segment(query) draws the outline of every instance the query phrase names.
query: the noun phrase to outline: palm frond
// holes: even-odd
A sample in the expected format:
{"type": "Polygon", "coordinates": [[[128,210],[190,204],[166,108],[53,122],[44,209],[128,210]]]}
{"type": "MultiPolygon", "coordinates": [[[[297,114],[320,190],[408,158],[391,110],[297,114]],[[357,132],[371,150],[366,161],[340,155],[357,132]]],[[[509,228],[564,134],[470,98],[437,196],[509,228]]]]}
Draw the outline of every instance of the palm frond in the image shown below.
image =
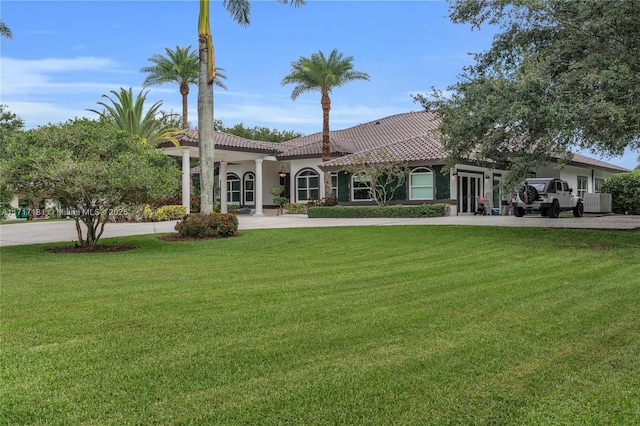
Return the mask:
{"type": "Polygon", "coordinates": [[[250,0],[223,0],[223,5],[229,13],[234,21],[241,25],[245,26],[249,25],[250,21],[250,0]]]}

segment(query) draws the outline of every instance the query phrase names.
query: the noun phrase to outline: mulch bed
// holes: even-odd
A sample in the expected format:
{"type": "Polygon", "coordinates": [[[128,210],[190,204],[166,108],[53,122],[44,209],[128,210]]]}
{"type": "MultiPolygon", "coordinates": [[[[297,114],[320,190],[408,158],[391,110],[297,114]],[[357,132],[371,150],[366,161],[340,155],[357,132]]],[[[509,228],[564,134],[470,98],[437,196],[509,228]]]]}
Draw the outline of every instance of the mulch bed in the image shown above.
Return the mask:
{"type": "Polygon", "coordinates": [[[121,252],[131,250],[139,248],[131,245],[97,245],[92,247],[90,246],[68,246],[54,247],[46,249],[48,251],[54,253],[102,253],[121,252]]]}
{"type": "Polygon", "coordinates": [[[171,242],[194,241],[199,241],[216,239],[218,238],[213,236],[209,237],[200,237],[202,238],[194,237],[185,237],[181,236],[178,234],[169,234],[171,235],[166,235],[159,238],[162,240],[167,242],[171,242]]]}

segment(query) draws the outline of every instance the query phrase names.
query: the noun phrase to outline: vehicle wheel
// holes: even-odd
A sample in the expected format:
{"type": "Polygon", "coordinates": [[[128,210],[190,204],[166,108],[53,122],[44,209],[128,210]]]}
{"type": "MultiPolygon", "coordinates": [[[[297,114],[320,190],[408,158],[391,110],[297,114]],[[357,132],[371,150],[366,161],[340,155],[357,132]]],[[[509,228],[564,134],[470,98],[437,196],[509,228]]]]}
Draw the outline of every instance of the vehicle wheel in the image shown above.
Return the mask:
{"type": "Polygon", "coordinates": [[[583,217],[584,211],[584,206],[582,202],[580,201],[579,201],[576,206],[577,207],[573,208],[573,216],[576,217],[583,217]]]}
{"type": "Polygon", "coordinates": [[[534,186],[530,185],[523,185],[519,192],[520,201],[521,200],[526,204],[531,204],[537,200],[538,196],[538,191],[534,186]]]}
{"type": "Polygon", "coordinates": [[[560,213],[560,208],[558,200],[554,200],[551,208],[548,210],[550,219],[551,218],[558,218],[560,213]]]}
{"type": "Polygon", "coordinates": [[[517,217],[523,217],[525,214],[525,209],[520,207],[516,207],[514,210],[514,215],[517,217]]]}
{"type": "Polygon", "coordinates": [[[540,209],[540,215],[543,217],[547,217],[549,215],[548,210],[549,209],[540,209]]]}

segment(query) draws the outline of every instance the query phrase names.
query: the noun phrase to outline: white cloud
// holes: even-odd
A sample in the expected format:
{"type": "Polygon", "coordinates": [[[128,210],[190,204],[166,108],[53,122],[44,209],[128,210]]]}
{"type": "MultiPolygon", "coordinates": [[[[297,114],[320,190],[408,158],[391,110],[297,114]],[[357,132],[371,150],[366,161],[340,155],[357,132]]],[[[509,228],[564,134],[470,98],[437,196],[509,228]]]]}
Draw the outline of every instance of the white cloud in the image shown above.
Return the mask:
{"type": "Polygon", "coordinates": [[[0,77],[0,82],[2,89],[2,96],[5,101],[13,98],[17,101],[31,100],[31,96],[43,97],[49,94],[71,93],[79,91],[83,92],[110,89],[113,85],[91,81],[91,76],[98,72],[123,72],[117,68],[117,63],[108,58],[83,57],[69,59],[59,58],[52,58],[33,60],[6,58],[0,58],[0,66],[2,70],[0,77]]]}
{"type": "Polygon", "coordinates": [[[37,102],[7,102],[8,108],[11,112],[24,119],[26,128],[33,128],[51,123],[57,123],[64,122],[77,117],[81,117],[96,118],[96,114],[81,108],[69,108],[56,104],[37,102]]]}

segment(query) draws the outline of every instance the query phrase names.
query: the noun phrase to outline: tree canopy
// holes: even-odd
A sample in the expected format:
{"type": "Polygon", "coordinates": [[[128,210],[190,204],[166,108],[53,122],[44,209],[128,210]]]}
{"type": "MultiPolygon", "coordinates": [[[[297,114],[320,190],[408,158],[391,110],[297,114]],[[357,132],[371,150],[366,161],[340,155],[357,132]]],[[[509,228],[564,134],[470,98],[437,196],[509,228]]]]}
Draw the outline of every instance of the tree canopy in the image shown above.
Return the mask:
{"type": "Polygon", "coordinates": [[[246,127],[243,123],[239,123],[231,127],[226,127],[221,120],[215,120],[214,124],[215,130],[219,131],[251,140],[273,142],[279,143],[303,136],[303,134],[295,131],[278,130],[260,126],[246,127]]]}
{"type": "MultiPolygon", "coordinates": [[[[190,85],[198,83],[199,73],[199,59],[197,51],[191,51],[191,46],[184,47],[176,46],[175,50],[169,48],[165,48],[166,56],[159,54],[155,54],[148,59],[153,65],[143,67],[140,71],[148,74],[143,83],[145,87],[151,85],[158,85],[169,82],[178,84],[180,93],[182,98],[182,129],[188,128],[188,95],[190,91],[190,85]]],[[[217,68],[214,81],[214,85],[226,90],[226,86],[221,80],[226,79],[223,68],[217,68]]]]}
{"type": "Polygon", "coordinates": [[[105,102],[96,102],[105,109],[101,111],[92,109],[88,110],[97,114],[116,130],[122,130],[133,136],[139,136],[147,143],[154,146],[163,141],[170,140],[177,144],[174,137],[178,132],[179,120],[177,114],[168,114],[160,110],[163,101],[155,102],[145,113],[144,107],[148,91],[142,91],[134,98],[132,88],[126,89],[120,87],[120,91],[111,91],[115,99],[106,94],[101,96],[110,100],[110,104],[105,102]]]}
{"type": "MultiPolygon", "coordinates": [[[[322,161],[329,161],[331,157],[330,134],[330,116],[331,102],[330,95],[334,88],[341,87],[355,80],[370,80],[369,75],[365,72],[353,69],[353,56],[345,56],[336,49],[333,49],[328,56],[321,51],[312,54],[308,57],[302,57],[291,63],[291,72],[284,77],[281,85],[294,84],[291,96],[292,101],[305,92],[318,92],[321,96],[321,104],[323,115],[322,142],[322,161]]],[[[333,192],[330,172],[324,172],[325,201],[329,206],[338,203],[333,192]]]]}
{"type": "Polygon", "coordinates": [[[143,141],[140,137],[116,130],[102,120],[76,119],[67,122],[14,133],[3,143],[7,154],[0,164],[0,177],[10,190],[27,197],[51,199],[59,203],[60,208],[75,219],[79,245],[95,245],[100,237],[107,219],[127,203],[144,203],[150,199],[169,195],[178,187],[179,171],[169,158],[143,141]],[[82,235],[81,221],[87,227],[86,238],[82,235]]]}
{"type": "Polygon", "coordinates": [[[486,25],[499,25],[503,31],[496,35],[490,49],[475,56],[475,64],[465,68],[458,82],[447,88],[450,94],[437,90],[428,95],[418,95],[413,97],[427,109],[440,113],[442,119],[441,134],[451,165],[463,158],[506,163],[517,173],[548,161],[551,156],[569,159],[571,150],[584,148],[605,156],[619,156],[627,149],[640,149],[640,5],[638,1],[605,2],[572,0],[451,0],[450,17],[454,23],[469,23],[474,29],[486,25]]]}

